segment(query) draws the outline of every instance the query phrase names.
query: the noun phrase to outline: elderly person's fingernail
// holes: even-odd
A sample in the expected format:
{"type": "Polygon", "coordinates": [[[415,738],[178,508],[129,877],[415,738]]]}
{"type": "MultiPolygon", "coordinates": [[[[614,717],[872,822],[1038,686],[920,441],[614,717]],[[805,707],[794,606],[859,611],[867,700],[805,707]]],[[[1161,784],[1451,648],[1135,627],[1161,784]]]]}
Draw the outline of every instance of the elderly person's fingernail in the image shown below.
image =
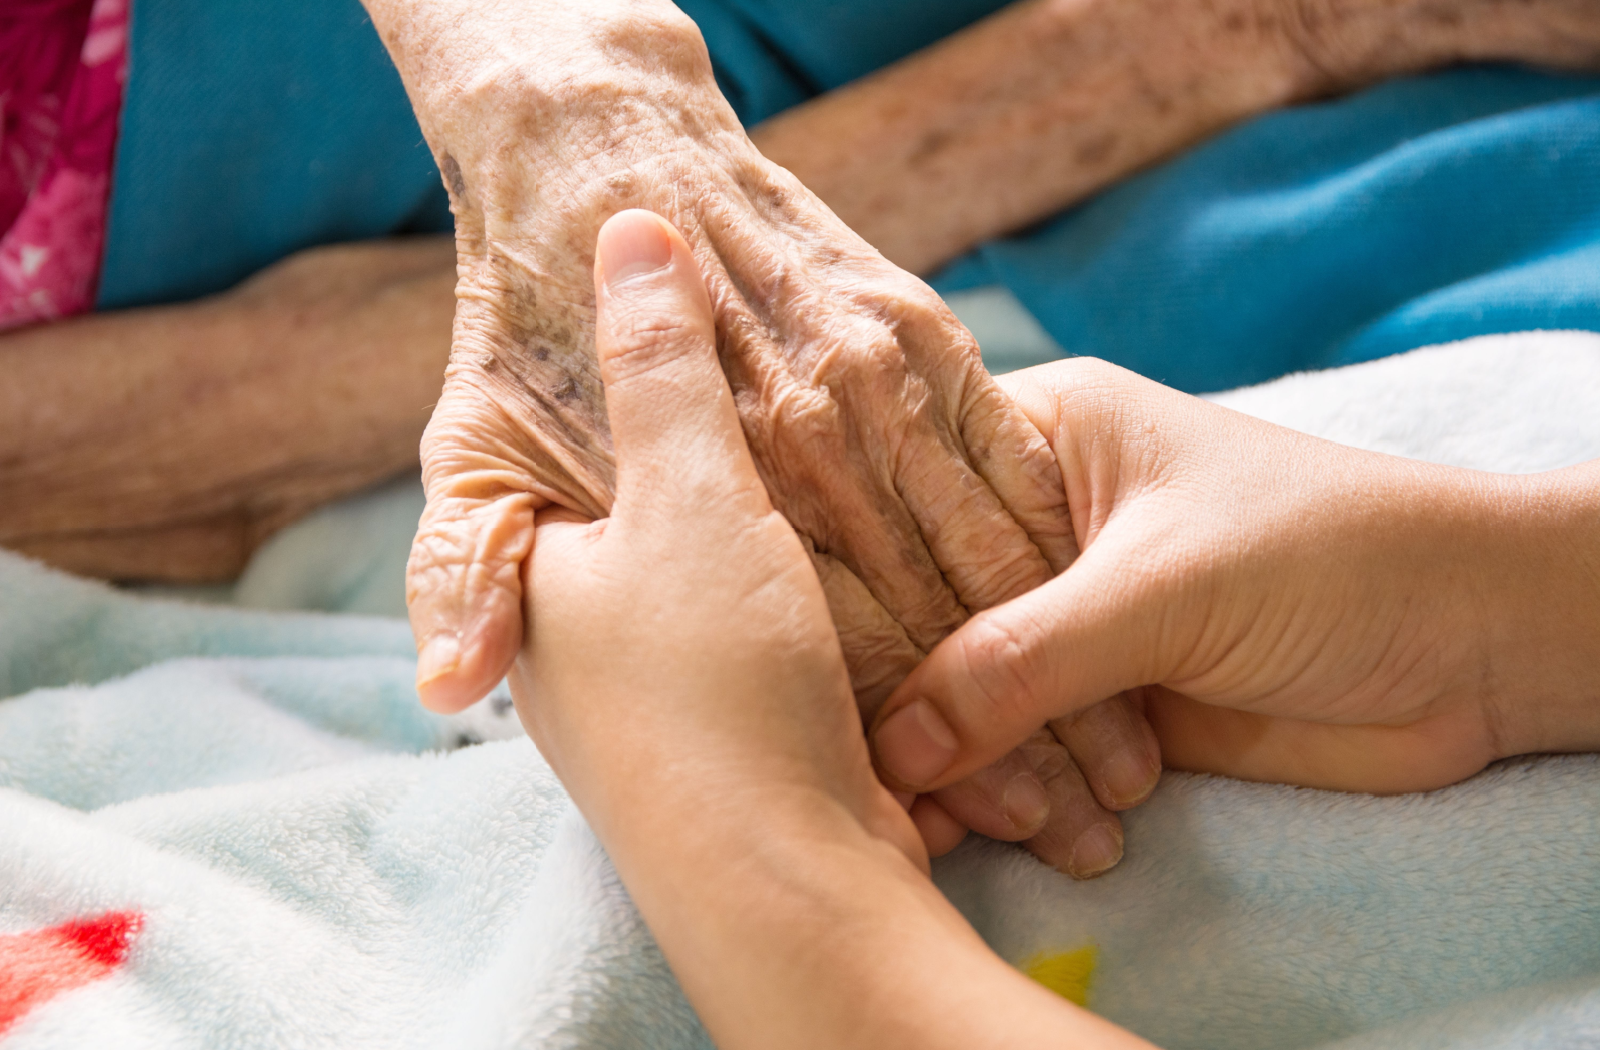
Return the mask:
{"type": "Polygon", "coordinates": [[[1150,794],[1158,783],[1161,769],[1158,762],[1154,762],[1145,754],[1125,749],[1111,757],[1107,762],[1102,772],[1106,790],[1118,808],[1128,808],[1143,802],[1150,794]]]}
{"type": "Polygon", "coordinates": [[[957,755],[958,739],[940,713],[926,700],[917,700],[889,716],[877,729],[873,736],[873,746],[881,767],[904,786],[918,788],[929,785],[952,764],[957,755]]]}
{"type": "Polygon", "coordinates": [[[1002,808],[1006,817],[1019,832],[1032,832],[1043,826],[1050,813],[1050,802],[1043,785],[1033,773],[1023,773],[1013,778],[1005,789],[1002,798],[1002,808]]]}
{"type": "Polygon", "coordinates": [[[606,287],[612,288],[631,278],[660,270],[671,263],[674,252],[663,220],[652,213],[637,210],[619,213],[602,228],[597,244],[597,259],[606,287]]]}
{"type": "Polygon", "coordinates": [[[1090,879],[1102,874],[1117,864],[1123,855],[1123,840],[1120,831],[1107,824],[1095,824],[1082,833],[1074,843],[1067,864],[1068,873],[1077,879],[1090,879]]]}
{"type": "Polygon", "coordinates": [[[446,632],[434,635],[425,644],[418,657],[416,681],[419,690],[456,670],[460,663],[460,651],[459,642],[455,634],[446,632]]]}

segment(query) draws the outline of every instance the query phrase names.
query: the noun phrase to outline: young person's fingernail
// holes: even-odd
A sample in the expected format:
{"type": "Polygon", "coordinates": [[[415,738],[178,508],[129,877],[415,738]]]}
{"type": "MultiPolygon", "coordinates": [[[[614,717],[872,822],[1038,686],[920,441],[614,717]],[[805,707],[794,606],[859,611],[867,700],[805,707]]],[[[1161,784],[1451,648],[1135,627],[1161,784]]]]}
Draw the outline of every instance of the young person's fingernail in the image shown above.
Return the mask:
{"type": "Polygon", "coordinates": [[[1050,813],[1050,802],[1042,784],[1034,774],[1024,773],[1013,778],[1004,791],[1002,798],[1002,808],[1007,818],[1018,831],[1029,832],[1036,830],[1044,824],[1050,813]]]}
{"type": "Polygon", "coordinates": [[[1081,834],[1074,843],[1067,865],[1069,874],[1078,879],[1089,879],[1104,873],[1120,861],[1123,851],[1122,835],[1114,827],[1104,824],[1095,824],[1081,834]]]}
{"type": "Polygon", "coordinates": [[[600,266],[607,288],[613,288],[631,278],[663,269],[672,262],[673,252],[663,219],[630,214],[623,222],[612,221],[605,228],[597,246],[600,266]]]}
{"type": "Polygon", "coordinates": [[[1111,799],[1118,807],[1130,807],[1143,801],[1154,789],[1159,779],[1160,769],[1159,764],[1150,762],[1146,756],[1128,751],[1123,751],[1114,755],[1107,763],[1102,771],[1104,785],[1111,799]]]}
{"type": "Polygon", "coordinates": [[[454,633],[441,633],[433,636],[426,642],[418,657],[416,678],[417,686],[421,689],[456,670],[460,662],[460,648],[458,639],[454,633]]]}
{"type": "Polygon", "coordinates": [[[882,768],[904,785],[920,788],[929,784],[952,764],[957,754],[958,739],[940,713],[927,701],[917,700],[889,716],[878,728],[873,738],[874,749],[882,768]]]}

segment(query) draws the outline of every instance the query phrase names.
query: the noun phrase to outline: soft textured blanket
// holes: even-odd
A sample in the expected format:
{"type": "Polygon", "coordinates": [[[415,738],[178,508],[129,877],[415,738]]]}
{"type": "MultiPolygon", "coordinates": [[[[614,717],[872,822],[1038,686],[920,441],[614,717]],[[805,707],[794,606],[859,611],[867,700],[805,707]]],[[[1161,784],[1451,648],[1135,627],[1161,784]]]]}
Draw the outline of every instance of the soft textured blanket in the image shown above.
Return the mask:
{"type": "MultiPolygon", "coordinates": [[[[0,814],[0,1045],[7,1050],[77,1047],[700,1047],[707,1041],[601,851],[498,696],[455,720],[429,716],[414,704],[410,634],[397,619],[204,606],[116,592],[0,555],[0,814]]],[[[1600,1045],[1600,762],[1587,756],[1507,762],[1462,785],[1426,795],[1381,799],[1169,774],[1152,801],[1127,817],[1127,860],[1095,883],[1073,883],[1012,847],[974,840],[937,865],[938,882],[1000,953],[1064,993],[1169,1047],[1575,1047],[1600,1045]]],[[[1219,396],[1231,406],[1350,443],[1461,465],[1529,472],[1600,456],[1600,335],[1551,334],[1478,340],[1219,396]]],[[[244,604],[382,610],[396,601],[395,571],[419,503],[413,482],[322,512],[264,549],[234,597],[244,604]]]]}

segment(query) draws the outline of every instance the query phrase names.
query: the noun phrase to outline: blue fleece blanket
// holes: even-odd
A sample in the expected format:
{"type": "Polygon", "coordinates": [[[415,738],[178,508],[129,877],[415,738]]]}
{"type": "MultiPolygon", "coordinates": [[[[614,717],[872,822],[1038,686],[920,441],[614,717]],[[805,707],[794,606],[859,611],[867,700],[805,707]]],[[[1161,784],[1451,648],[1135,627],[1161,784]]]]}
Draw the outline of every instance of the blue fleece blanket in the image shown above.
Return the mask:
{"type": "MultiPolygon", "coordinates": [[[[421,499],[411,479],[318,514],[263,549],[226,607],[121,593],[0,554],[0,822],[0,1047],[10,1050],[81,1048],[705,1048],[709,1043],[597,844],[498,695],[455,719],[435,717],[416,706],[409,630],[399,618],[238,607],[243,604],[398,611],[398,578],[421,499]]],[[[1513,1049],[1600,1046],[1600,760],[1579,756],[1510,761],[1450,790],[1385,799],[1169,774],[1150,802],[1128,816],[1124,864],[1092,884],[1070,881],[1014,847],[973,840],[936,866],[937,881],[1000,954],[1054,989],[1170,1048],[1513,1049]]],[[[1600,457],[1600,335],[1537,334],[1477,340],[1218,396],[1225,405],[1353,444],[1448,463],[1523,473],[1600,457]]]]}

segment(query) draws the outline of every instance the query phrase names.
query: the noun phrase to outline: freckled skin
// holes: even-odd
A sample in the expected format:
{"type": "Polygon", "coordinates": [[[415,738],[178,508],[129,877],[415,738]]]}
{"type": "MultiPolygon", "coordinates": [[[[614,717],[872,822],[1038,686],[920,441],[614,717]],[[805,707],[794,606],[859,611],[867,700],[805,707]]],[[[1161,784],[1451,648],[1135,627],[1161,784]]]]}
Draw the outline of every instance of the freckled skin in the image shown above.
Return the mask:
{"type": "Polygon", "coordinates": [[[1600,56],[1600,13],[1589,0],[1110,0],[1023,0],[893,65],[783,113],[752,131],[764,155],[789,169],[892,262],[924,274],[983,240],[1024,227],[1235,122],[1271,108],[1348,91],[1382,79],[1456,62],[1508,60],[1567,68],[1591,68],[1600,56]]]}
{"type": "MultiPolygon", "coordinates": [[[[1075,550],[1056,466],[1042,440],[1006,401],[983,370],[973,341],[928,287],[891,265],[837,222],[807,190],[745,145],[734,157],[633,161],[628,172],[588,171],[561,202],[569,216],[595,228],[622,207],[650,206],[678,223],[707,273],[718,321],[720,350],[760,470],[780,508],[807,539],[866,585],[863,593],[887,610],[922,651],[979,609],[1039,583],[1069,562],[1075,550]]],[[[511,452],[522,484],[541,499],[592,514],[604,513],[615,486],[603,397],[592,356],[591,256],[572,248],[588,236],[564,230],[547,245],[501,250],[468,262],[454,355],[437,426],[424,443],[424,463],[460,453],[463,431],[449,425],[461,400],[478,428],[495,417],[495,454],[511,452]],[[490,298],[471,285],[503,291],[482,311],[467,309],[490,298]]],[[[469,227],[475,181],[503,183],[497,175],[463,176],[467,189],[453,203],[469,227]]],[[[616,145],[607,142],[590,162],[598,168],[616,145]]]]}

